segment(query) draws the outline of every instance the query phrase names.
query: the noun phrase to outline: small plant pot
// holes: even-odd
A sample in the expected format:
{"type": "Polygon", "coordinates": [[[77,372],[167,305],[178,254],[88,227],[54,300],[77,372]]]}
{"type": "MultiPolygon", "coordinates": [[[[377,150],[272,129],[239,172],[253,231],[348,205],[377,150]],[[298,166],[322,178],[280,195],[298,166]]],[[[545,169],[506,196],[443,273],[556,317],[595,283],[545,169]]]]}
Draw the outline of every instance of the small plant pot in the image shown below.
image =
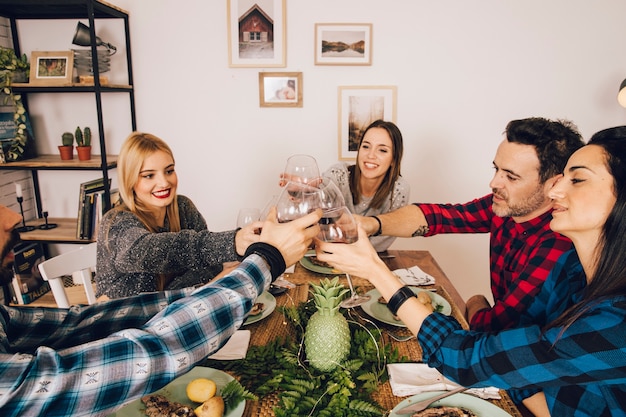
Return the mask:
{"type": "Polygon", "coordinates": [[[69,145],[67,146],[58,146],[59,151],[61,159],[64,160],[72,160],[73,158],[73,146],[69,145]]]}
{"type": "Polygon", "coordinates": [[[91,158],[91,146],[78,146],[76,148],[78,155],[78,159],[82,161],[90,160],[91,158]]]}

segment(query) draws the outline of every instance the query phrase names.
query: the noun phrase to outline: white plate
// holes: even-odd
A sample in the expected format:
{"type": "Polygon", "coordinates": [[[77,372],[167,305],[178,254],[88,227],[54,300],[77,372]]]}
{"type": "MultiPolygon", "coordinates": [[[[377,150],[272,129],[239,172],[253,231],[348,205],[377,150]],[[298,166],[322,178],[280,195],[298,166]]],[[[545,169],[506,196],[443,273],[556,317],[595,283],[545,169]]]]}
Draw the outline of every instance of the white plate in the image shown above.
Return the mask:
{"type": "MultiPolygon", "coordinates": [[[[360,307],[370,316],[384,323],[400,327],[407,327],[402,321],[395,319],[385,304],[378,303],[378,300],[381,296],[380,292],[376,289],[372,289],[366,293],[371,296],[369,300],[360,307]]],[[[447,300],[434,292],[418,288],[419,287],[410,287],[416,294],[422,291],[426,291],[432,299],[433,306],[442,305],[441,314],[450,315],[452,311],[451,307],[447,300]]]]}
{"type": "MultiPolygon", "coordinates": [[[[186,394],[186,386],[193,380],[197,378],[207,378],[215,381],[218,388],[218,394],[224,386],[234,378],[223,371],[211,368],[197,366],[186,374],[181,376],[153,394],[164,395],[168,400],[177,402],[191,406],[195,408],[201,404],[190,401],[186,394]]],[[[145,406],[139,398],[106,417],[145,417],[145,406]]],[[[224,417],[242,417],[245,407],[245,401],[241,401],[236,408],[224,414],[224,417]]]]}
{"type": "MultiPolygon", "coordinates": [[[[509,413],[489,402],[480,398],[467,394],[459,393],[435,402],[430,406],[445,406],[462,407],[472,411],[479,417],[512,417],[509,413]]],[[[411,415],[409,414],[402,415],[395,412],[414,403],[425,399],[433,397],[438,394],[442,393],[442,391],[434,391],[432,392],[427,392],[415,395],[406,399],[398,404],[392,411],[389,417],[406,417],[411,415]]]]}
{"type": "Polygon", "coordinates": [[[256,301],[264,304],[265,308],[260,314],[252,316],[248,316],[244,323],[244,325],[252,324],[261,320],[269,316],[274,310],[276,306],[276,300],[274,296],[265,290],[257,299],[256,301]]]}

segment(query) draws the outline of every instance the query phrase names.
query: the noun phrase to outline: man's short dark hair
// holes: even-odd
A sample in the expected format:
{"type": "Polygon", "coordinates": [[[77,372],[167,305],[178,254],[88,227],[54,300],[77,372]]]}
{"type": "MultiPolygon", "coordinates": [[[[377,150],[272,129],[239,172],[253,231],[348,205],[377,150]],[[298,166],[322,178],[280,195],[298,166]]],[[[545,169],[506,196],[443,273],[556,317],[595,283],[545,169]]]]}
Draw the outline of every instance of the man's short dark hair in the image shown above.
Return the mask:
{"type": "Polygon", "coordinates": [[[539,172],[540,182],[543,183],[554,176],[562,173],[571,154],[584,145],[584,141],[576,126],[570,121],[560,119],[555,121],[538,117],[509,121],[505,131],[506,138],[509,142],[530,145],[535,148],[540,163],[539,172]]]}

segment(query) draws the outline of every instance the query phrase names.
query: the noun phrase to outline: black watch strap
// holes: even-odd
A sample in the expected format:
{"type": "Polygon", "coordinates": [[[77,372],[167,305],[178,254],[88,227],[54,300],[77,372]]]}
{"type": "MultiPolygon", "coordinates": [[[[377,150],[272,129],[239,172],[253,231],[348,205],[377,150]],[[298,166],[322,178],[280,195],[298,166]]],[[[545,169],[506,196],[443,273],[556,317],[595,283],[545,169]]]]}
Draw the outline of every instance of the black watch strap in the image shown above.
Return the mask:
{"type": "Polygon", "coordinates": [[[413,297],[416,297],[416,294],[407,286],[403,286],[392,295],[388,302],[387,306],[391,313],[395,316],[398,310],[404,302],[413,297]]]}

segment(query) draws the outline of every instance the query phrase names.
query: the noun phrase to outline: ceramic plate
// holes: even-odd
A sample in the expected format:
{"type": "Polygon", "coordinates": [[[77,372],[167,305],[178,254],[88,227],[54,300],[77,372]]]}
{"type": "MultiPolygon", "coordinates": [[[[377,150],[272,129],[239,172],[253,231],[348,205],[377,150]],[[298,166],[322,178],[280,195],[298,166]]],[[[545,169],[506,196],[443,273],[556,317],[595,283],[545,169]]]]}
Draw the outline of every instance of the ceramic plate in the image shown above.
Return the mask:
{"type": "MultiPolygon", "coordinates": [[[[472,411],[479,417],[512,417],[509,413],[489,402],[480,398],[467,394],[459,393],[435,402],[430,406],[445,406],[462,407],[472,411]]],[[[418,401],[427,399],[443,392],[441,391],[434,391],[418,394],[408,398],[398,404],[392,411],[389,417],[406,417],[411,415],[409,414],[399,415],[395,412],[418,401]]]]}
{"type": "MultiPolygon", "coordinates": [[[[378,303],[378,300],[381,296],[379,291],[376,289],[372,289],[366,293],[372,298],[360,306],[370,316],[382,322],[399,327],[407,327],[402,321],[395,319],[385,304],[378,303]]],[[[439,311],[443,314],[450,315],[452,311],[448,301],[436,293],[416,287],[410,287],[416,294],[422,291],[426,291],[429,295],[435,308],[439,305],[443,307],[439,311]]]]}
{"type": "Polygon", "coordinates": [[[328,267],[317,265],[312,262],[308,257],[304,257],[300,260],[300,264],[306,269],[310,271],[322,274],[333,275],[344,274],[338,270],[328,267]]]}
{"type": "Polygon", "coordinates": [[[254,316],[250,316],[245,320],[244,325],[252,324],[261,320],[269,316],[274,310],[276,306],[276,301],[275,297],[271,294],[269,292],[265,291],[257,298],[257,302],[263,303],[266,306],[262,313],[254,316]]]}
{"type": "MultiPolygon", "coordinates": [[[[195,407],[201,404],[189,400],[186,394],[186,386],[193,380],[201,377],[211,379],[216,382],[218,388],[218,392],[229,382],[234,378],[222,371],[211,368],[197,366],[188,373],[179,377],[163,388],[153,393],[163,395],[170,400],[195,407]]],[[[145,405],[138,399],[128,404],[122,408],[107,417],[145,417],[145,405]]],[[[242,417],[245,407],[245,400],[238,404],[236,408],[223,415],[225,417],[242,417]]]]}

